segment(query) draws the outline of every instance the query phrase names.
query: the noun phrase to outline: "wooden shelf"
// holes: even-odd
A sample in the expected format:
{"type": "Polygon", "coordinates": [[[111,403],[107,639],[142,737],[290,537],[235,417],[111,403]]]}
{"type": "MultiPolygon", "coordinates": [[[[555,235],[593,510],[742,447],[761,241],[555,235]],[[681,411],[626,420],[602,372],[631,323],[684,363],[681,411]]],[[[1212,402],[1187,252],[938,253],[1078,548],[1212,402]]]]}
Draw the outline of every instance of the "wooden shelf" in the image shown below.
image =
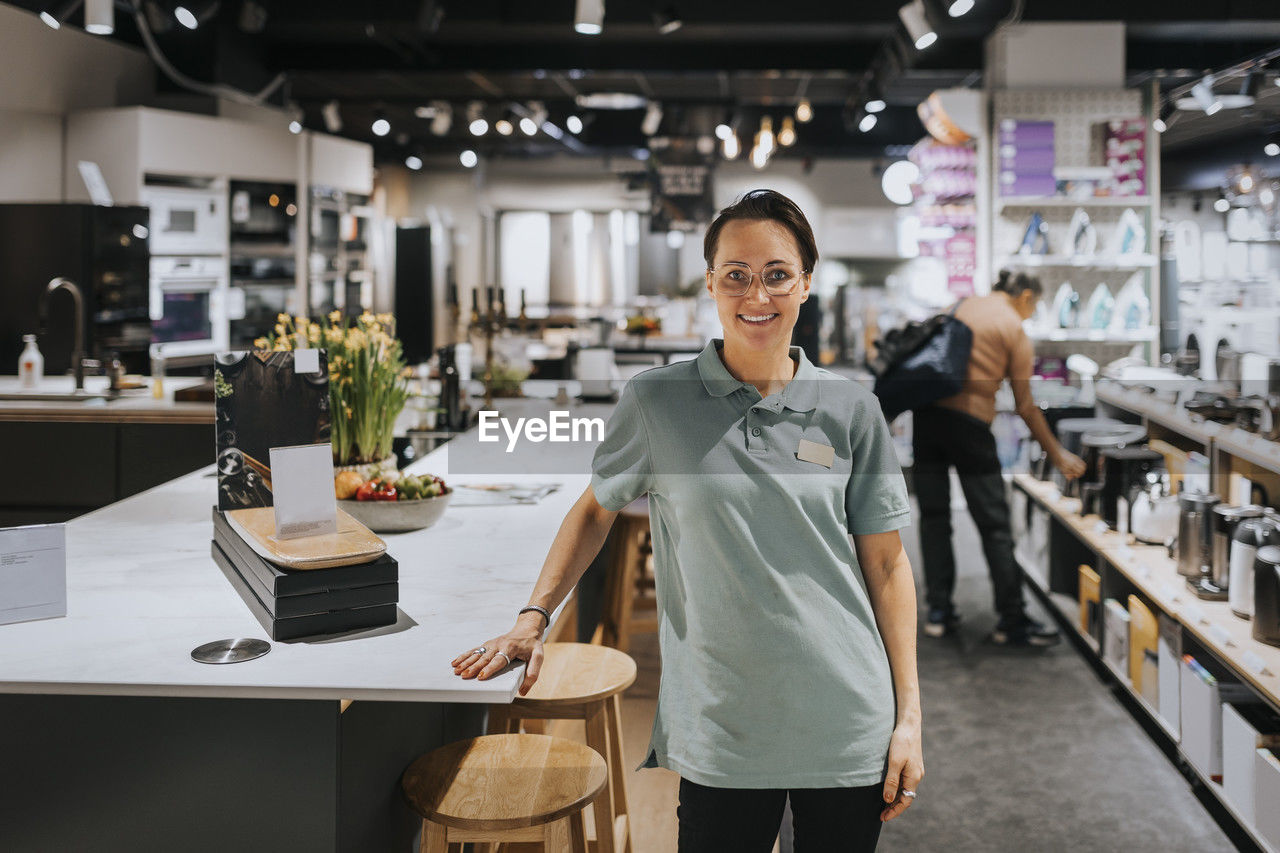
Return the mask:
{"type": "Polygon", "coordinates": [[[1117,331],[1086,329],[1061,329],[1037,330],[1028,334],[1029,338],[1034,341],[1098,342],[1103,343],[1131,343],[1146,342],[1154,339],[1158,331],[1155,326],[1145,326],[1138,329],[1117,331]]]}
{"type": "Polygon", "coordinates": [[[996,198],[996,206],[998,210],[1011,207],[1149,207],[1152,203],[1151,196],[1133,196],[1129,197],[1111,196],[1085,198],[1081,199],[1057,196],[1006,196],[996,198]]]}
{"type": "Polygon", "coordinates": [[[1147,393],[1122,389],[1106,383],[1097,385],[1096,397],[1100,401],[1140,415],[1162,427],[1205,445],[1207,456],[1210,442],[1215,440],[1224,429],[1223,425],[1194,416],[1174,404],[1159,400],[1147,393]]]}
{"type": "Polygon", "coordinates": [[[1274,473],[1280,473],[1280,442],[1269,441],[1245,430],[1230,426],[1223,426],[1215,438],[1215,448],[1232,456],[1249,462],[1274,473]]]}
{"type": "Polygon", "coordinates": [[[1103,270],[1134,270],[1153,267],[1159,262],[1155,255],[1145,253],[1121,256],[1078,256],[1056,255],[1016,254],[1004,256],[999,259],[998,265],[1003,266],[1038,267],[1070,267],[1103,270]]]}

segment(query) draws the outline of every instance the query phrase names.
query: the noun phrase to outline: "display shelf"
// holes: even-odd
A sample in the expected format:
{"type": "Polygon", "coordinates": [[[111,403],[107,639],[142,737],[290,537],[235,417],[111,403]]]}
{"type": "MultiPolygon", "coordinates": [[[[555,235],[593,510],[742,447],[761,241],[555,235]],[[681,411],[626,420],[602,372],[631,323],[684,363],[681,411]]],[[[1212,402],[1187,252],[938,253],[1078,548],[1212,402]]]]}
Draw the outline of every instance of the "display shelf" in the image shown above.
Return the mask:
{"type": "Polygon", "coordinates": [[[1048,254],[1044,255],[1014,253],[999,258],[999,265],[1004,266],[1035,267],[1068,267],[1105,270],[1133,270],[1155,266],[1158,261],[1155,255],[1145,253],[1121,256],[1077,256],[1048,254]]]}
{"type": "Polygon", "coordinates": [[[1215,448],[1236,458],[1244,460],[1274,473],[1280,473],[1280,442],[1271,441],[1249,432],[1232,426],[1222,426],[1215,439],[1215,448]]]}
{"type": "Polygon", "coordinates": [[[1106,196],[1082,198],[1076,198],[1061,196],[1006,196],[996,200],[996,210],[1019,207],[1145,207],[1152,203],[1151,196],[1106,196]]]}
{"type": "Polygon", "coordinates": [[[1210,442],[1216,439],[1225,428],[1220,424],[1193,416],[1177,405],[1160,400],[1148,393],[1129,390],[1105,383],[1097,385],[1096,396],[1099,401],[1121,408],[1142,416],[1164,428],[1206,445],[1206,456],[1210,442]]]}
{"type": "Polygon", "coordinates": [[[1137,329],[1116,331],[1101,329],[1059,329],[1037,330],[1028,333],[1028,337],[1033,341],[1081,341],[1107,343],[1129,343],[1146,342],[1152,340],[1159,330],[1153,326],[1145,326],[1137,329]]]}

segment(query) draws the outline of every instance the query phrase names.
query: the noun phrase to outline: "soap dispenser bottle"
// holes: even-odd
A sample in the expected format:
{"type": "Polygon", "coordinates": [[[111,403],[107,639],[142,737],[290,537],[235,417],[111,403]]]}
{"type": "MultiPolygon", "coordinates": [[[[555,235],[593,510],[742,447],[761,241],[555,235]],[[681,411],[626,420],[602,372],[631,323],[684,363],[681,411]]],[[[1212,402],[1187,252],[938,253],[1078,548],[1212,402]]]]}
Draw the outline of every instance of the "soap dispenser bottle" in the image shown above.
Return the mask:
{"type": "Polygon", "coordinates": [[[23,336],[25,347],[21,354],[19,362],[19,384],[22,389],[29,390],[37,388],[43,375],[44,369],[44,359],[37,346],[37,336],[33,334],[23,336]]]}

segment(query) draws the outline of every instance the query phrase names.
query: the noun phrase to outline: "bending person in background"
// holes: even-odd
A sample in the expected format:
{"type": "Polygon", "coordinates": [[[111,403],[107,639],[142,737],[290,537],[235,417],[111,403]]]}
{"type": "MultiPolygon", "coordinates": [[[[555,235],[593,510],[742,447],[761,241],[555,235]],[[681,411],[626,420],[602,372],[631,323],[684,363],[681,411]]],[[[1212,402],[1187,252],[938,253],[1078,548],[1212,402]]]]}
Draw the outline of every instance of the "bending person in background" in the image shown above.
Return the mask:
{"type": "Polygon", "coordinates": [[[994,437],[990,428],[995,416],[995,396],[1004,379],[1010,380],[1017,412],[1056,468],[1071,480],[1084,472],[1083,460],[1061,447],[1032,396],[1030,384],[1035,353],[1021,323],[1032,316],[1043,287],[1036,277],[1002,270],[989,295],[963,299],[955,315],[974,332],[966,384],[959,393],[913,412],[914,482],[921,513],[920,534],[928,610],[925,634],[938,638],[953,631],[959,619],[952,602],[956,573],[952,536],[949,468],[955,467],[968,508],[979,532],[990,574],[999,621],[990,638],[997,644],[1015,646],[1046,646],[1058,642],[1058,633],[1026,615],[1021,571],[1014,558],[1009,506],[994,437]]]}
{"type": "MultiPolygon", "coordinates": [[[[757,189],[721,212],[705,235],[706,282],[725,332],[695,359],[645,371],[628,382],[593,461],[592,483],[568,514],[550,550],[529,603],[551,612],[568,594],[600,547],[618,511],[647,492],[652,522],[662,679],[646,766],[662,766],[680,773],[678,828],[680,853],[769,853],[790,797],[798,853],[874,851],[882,824],[910,807],[923,774],[914,579],[897,531],[911,522],[905,483],[879,403],[867,388],[816,367],[791,340],[801,303],[807,298],[818,251],[811,228],[796,204],[776,192],[757,189]]],[[[539,677],[545,619],[534,611],[521,614],[512,630],[452,660],[461,678],[494,677],[513,661],[527,660],[521,694],[539,677]]]]}

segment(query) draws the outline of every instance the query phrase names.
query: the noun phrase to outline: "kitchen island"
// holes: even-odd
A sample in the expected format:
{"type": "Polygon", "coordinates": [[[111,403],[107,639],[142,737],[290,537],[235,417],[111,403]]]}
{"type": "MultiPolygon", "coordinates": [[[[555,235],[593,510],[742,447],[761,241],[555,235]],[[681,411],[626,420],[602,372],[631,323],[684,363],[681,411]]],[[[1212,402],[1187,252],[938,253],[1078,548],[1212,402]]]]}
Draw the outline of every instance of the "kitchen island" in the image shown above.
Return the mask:
{"type": "MultiPolygon", "coordinates": [[[[556,482],[560,488],[536,504],[497,507],[452,506],[432,529],[384,537],[399,566],[399,618],[394,626],[309,642],[275,643],[267,656],[236,665],[210,666],[191,661],[190,650],[212,640],[265,634],[209,555],[216,479],[203,469],[67,523],[68,616],[0,627],[0,734],[10,791],[0,808],[0,833],[6,849],[407,851],[419,823],[399,799],[398,775],[415,756],[444,743],[483,732],[486,704],[511,701],[518,685],[519,667],[486,682],[458,680],[449,663],[461,651],[506,630],[527,597],[565,512],[587,485],[593,442],[548,446],[510,458],[493,445],[480,445],[474,429],[418,461],[410,470],[440,474],[450,483],[556,482]]],[[[501,405],[505,415],[562,408],[542,399],[501,405]]],[[[608,406],[577,406],[574,415],[607,416],[608,406]]]]}

